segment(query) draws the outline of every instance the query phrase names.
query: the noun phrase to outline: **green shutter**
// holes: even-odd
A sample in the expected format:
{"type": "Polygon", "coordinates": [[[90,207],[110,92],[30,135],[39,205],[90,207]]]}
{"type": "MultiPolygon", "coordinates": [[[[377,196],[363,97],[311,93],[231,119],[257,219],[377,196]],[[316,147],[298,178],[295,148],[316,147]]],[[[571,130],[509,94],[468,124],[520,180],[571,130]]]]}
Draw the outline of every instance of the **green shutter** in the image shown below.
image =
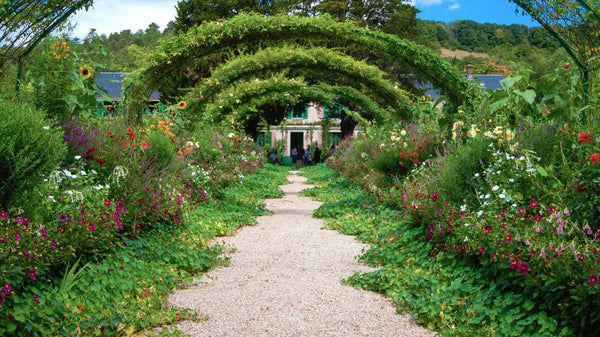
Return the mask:
{"type": "Polygon", "coordinates": [[[329,118],[329,106],[325,105],[323,107],[323,118],[329,118]]]}
{"type": "Polygon", "coordinates": [[[304,105],[304,109],[302,114],[302,118],[305,119],[309,118],[308,117],[308,105],[306,102],[304,105]]]}

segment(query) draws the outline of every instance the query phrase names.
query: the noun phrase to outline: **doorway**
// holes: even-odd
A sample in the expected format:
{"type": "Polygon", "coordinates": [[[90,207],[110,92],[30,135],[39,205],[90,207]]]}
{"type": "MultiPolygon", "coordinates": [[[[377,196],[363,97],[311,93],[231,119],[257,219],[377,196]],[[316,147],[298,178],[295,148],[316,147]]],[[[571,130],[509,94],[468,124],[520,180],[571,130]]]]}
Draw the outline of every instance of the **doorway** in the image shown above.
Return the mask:
{"type": "Polygon", "coordinates": [[[291,132],[290,135],[290,149],[289,153],[291,153],[291,149],[296,148],[303,148],[303,139],[304,133],[302,132],[291,132]]]}

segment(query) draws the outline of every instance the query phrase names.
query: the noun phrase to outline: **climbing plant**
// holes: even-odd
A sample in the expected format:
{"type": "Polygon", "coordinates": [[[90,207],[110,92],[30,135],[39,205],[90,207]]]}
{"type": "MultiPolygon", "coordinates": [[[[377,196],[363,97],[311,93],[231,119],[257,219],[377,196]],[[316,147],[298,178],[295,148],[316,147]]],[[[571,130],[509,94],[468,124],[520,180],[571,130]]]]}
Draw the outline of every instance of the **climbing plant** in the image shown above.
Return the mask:
{"type": "Polygon", "coordinates": [[[385,73],[377,68],[330,49],[318,48],[305,49],[296,47],[283,47],[279,48],[267,48],[251,55],[243,55],[233,59],[222,66],[215,69],[211,77],[204,79],[201,84],[192,89],[186,96],[186,101],[190,103],[196,103],[202,110],[203,102],[211,102],[219,92],[235,81],[246,76],[265,71],[293,68],[306,68],[321,71],[330,72],[348,77],[356,83],[364,85],[364,90],[372,91],[376,97],[380,98],[382,103],[393,107],[401,117],[409,117],[408,113],[411,102],[406,92],[384,79],[385,73]]]}
{"type": "Polygon", "coordinates": [[[592,74],[600,64],[600,15],[600,5],[598,1],[582,0],[508,0],[515,3],[546,28],[551,35],[558,40],[570,56],[574,64],[579,68],[582,77],[584,105],[589,102],[589,93],[593,85],[593,78],[592,74]]]}
{"type": "MultiPolygon", "coordinates": [[[[417,73],[441,91],[448,99],[447,107],[454,111],[460,105],[473,106],[481,90],[466,79],[462,73],[428,48],[384,33],[357,26],[350,22],[336,22],[326,15],[318,17],[298,17],[286,15],[269,17],[242,14],[226,21],[209,22],[191,29],[185,34],[178,35],[163,43],[148,60],[146,75],[146,83],[156,87],[166,77],[178,75],[185,71],[193,71],[193,63],[204,62],[204,66],[213,61],[220,62],[222,58],[214,57],[228,51],[233,55],[235,50],[250,54],[258,50],[262,52],[269,47],[288,44],[300,45],[312,50],[316,46],[337,47],[339,53],[344,51],[344,47],[361,48],[368,51],[375,51],[387,54],[410,65],[417,73]]],[[[380,90],[379,94],[389,100],[391,96],[380,90]]],[[[213,63],[212,67],[218,67],[220,63],[213,63]]],[[[213,71],[211,77],[220,76],[213,71]]]]}
{"type": "MultiPolygon", "coordinates": [[[[307,85],[303,79],[288,79],[281,73],[267,79],[255,79],[250,81],[238,82],[218,94],[214,101],[203,106],[204,110],[197,111],[190,108],[187,112],[192,117],[199,114],[203,119],[214,123],[223,122],[230,122],[232,118],[242,122],[247,119],[251,118],[250,113],[257,112],[259,108],[267,104],[294,105],[303,100],[331,106],[339,105],[334,98],[342,96],[346,98],[348,102],[362,109],[377,120],[382,120],[384,112],[378,105],[367,96],[353,88],[341,86],[332,86],[324,84],[312,85],[307,85]]],[[[278,124],[283,118],[285,112],[282,108],[277,116],[271,116],[271,124],[278,124]]],[[[357,113],[350,112],[346,113],[351,116],[358,122],[366,125],[367,121],[357,113]]],[[[261,115],[261,118],[264,122],[267,116],[261,115]]],[[[191,107],[198,107],[198,104],[190,104],[191,107]]]]}

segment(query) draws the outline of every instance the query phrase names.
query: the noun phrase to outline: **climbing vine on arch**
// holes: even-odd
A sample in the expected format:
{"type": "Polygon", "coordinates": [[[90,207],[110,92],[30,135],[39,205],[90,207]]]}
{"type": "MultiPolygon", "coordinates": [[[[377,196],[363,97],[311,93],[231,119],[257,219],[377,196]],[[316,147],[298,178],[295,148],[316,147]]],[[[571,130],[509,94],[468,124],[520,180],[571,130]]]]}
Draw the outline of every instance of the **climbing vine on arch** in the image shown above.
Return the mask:
{"type": "MultiPolygon", "coordinates": [[[[204,111],[199,111],[203,119],[214,123],[218,122],[227,121],[231,119],[244,121],[258,112],[260,107],[267,104],[293,105],[298,103],[301,99],[308,100],[314,103],[319,103],[332,106],[336,104],[335,97],[344,97],[346,101],[373,116],[375,120],[383,121],[384,111],[372,100],[368,96],[353,88],[344,86],[332,86],[325,84],[309,85],[302,79],[288,79],[282,72],[270,78],[266,79],[256,78],[252,80],[237,82],[218,93],[212,102],[204,105],[204,111]]],[[[278,116],[270,116],[274,125],[285,116],[285,111],[280,110],[278,116]]],[[[357,114],[349,113],[358,123],[364,124],[366,120],[357,114]]],[[[188,110],[191,115],[197,114],[194,110],[188,110]]]]}
{"type": "MultiPolygon", "coordinates": [[[[309,48],[316,46],[341,47],[350,45],[370,51],[376,51],[388,54],[410,65],[414,70],[440,90],[442,94],[448,97],[448,106],[455,110],[459,105],[472,106],[482,90],[467,80],[461,72],[427,47],[387,34],[357,26],[350,22],[336,22],[326,15],[318,17],[302,18],[288,15],[267,17],[256,15],[240,15],[228,20],[217,22],[209,22],[189,30],[186,34],[178,35],[162,44],[149,59],[148,82],[157,84],[162,77],[174,72],[180,72],[177,67],[189,67],[195,62],[209,62],[221,59],[215,55],[234,50],[242,50],[247,53],[255,52],[259,46],[265,47],[292,43],[309,48]]],[[[212,64],[215,68],[218,63],[212,64]]]]}
{"type": "Polygon", "coordinates": [[[330,49],[318,48],[306,49],[294,47],[288,48],[282,47],[280,48],[268,48],[251,55],[242,55],[233,59],[222,66],[215,69],[212,76],[204,79],[201,84],[192,89],[186,96],[186,100],[195,110],[202,109],[205,104],[214,101],[215,97],[220,91],[225,89],[237,80],[249,76],[253,76],[258,73],[292,68],[343,75],[362,87],[362,91],[367,91],[380,100],[381,104],[385,104],[393,107],[399,117],[408,118],[412,103],[406,92],[385,79],[385,73],[377,68],[330,49]]]}

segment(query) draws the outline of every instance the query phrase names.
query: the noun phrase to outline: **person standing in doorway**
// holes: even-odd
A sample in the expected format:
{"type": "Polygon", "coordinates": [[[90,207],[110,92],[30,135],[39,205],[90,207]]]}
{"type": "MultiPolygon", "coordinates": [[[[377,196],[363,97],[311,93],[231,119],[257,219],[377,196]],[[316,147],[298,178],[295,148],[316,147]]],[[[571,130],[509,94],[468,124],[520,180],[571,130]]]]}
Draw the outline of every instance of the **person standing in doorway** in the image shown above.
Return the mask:
{"type": "Polygon", "coordinates": [[[293,165],[296,165],[297,168],[297,154],[298,156],[297,148],[292,148],[291,152],[291,156],[293,165]]]}

